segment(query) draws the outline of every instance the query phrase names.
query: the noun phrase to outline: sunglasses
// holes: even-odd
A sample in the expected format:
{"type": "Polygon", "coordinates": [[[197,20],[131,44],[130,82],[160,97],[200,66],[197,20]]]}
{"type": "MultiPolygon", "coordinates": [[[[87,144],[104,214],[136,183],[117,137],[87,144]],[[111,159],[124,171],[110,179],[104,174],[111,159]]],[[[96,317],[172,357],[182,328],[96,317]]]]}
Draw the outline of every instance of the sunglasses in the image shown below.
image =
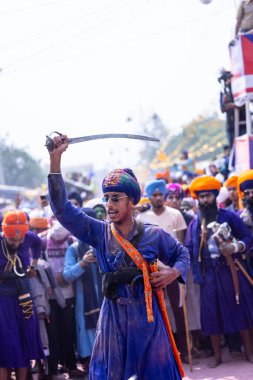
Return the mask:
{"type": "Polygon", "coordinates": [[[117,203],[120,199],[124,198],[128,198],[128,196],[127,195],[121,196],[115,195],[110,196],[112,197],[106,196],[105,195],[102,199],[102,200],[104,203],[108,203],[110,199],[113,203],[117,203]]]}

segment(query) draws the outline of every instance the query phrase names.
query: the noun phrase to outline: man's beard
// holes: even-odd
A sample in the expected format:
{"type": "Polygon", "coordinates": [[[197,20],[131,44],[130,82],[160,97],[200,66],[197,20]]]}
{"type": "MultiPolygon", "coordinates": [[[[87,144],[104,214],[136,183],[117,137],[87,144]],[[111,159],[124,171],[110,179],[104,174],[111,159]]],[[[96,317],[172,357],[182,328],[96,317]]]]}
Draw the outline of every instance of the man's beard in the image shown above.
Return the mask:
{"type": "Polygon", "coordinates": [[[248,199],[244,201],[246,202],[244,202],[246,207],[249,212],[252,218],[253,216],[253,198],[251,197],[248,199]]]}
{"type": "Polygon", "coordinates": [[[214,221],[216,221],[218,213],[218,209],[216,201],[216,199],[210,204],[206,203],[202,204],[199,204],[199,208],[200,216],[201,221],[205,220],[205,223],[206,225],[214,221]]]}

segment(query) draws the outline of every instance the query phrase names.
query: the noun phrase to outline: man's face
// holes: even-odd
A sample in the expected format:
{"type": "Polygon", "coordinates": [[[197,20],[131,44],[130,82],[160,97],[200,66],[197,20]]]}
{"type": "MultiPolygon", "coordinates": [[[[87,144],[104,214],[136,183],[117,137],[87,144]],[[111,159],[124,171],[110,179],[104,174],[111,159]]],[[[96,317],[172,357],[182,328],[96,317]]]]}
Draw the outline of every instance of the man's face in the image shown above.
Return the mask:
{"type": "Polygon", "coordinates": [[[232,201],[237,201],[238,199],[238,194],[237,187],[231,186],[230,185],[227,189],[229,193],[229,199],[232,201]]]}
{"type": "Polygon", "coordinates": [[[206,205],[208,206],[213,204],[215,200],[215,197],[213,193],[206,191],[208,192],[203,192],[198,195],[198,200],[200,205],[202,206],[206,205]]]}
{"type": "Polygon", "coordinates": [[[253,189],[248,189],[243,192],[244,196],[244,201],[246,204],[246,206],[253,206],[253,189]]]}
{"type": "Polygon", "coordinates": [[[171,194],[167,196],[166,201],[166,202],[168,206],[176,209],[180,209],[181,205],[181,197],[179,195],[175,194],[171,194]]]}
{"type": "Polygon", "coordinates": [[[17,249],[19,246],[19,245],[23,243],[24,239],[24,237],[19,237],[17,238],[6,238],[7,243],[9,247],[13,249],[17,249]]]}
{"type": "Polygon", "coordinates": [[[96,206],[95,208],[94,206],[95,213],[96,211],[97,219],[100,220],[101,220],[101,221],[106,219],[106,209],[105,211],[104,207],[100,206],[96,206]]]}
{"type": "Polygon", "coordinates": [[[229,149],[224,149],[224,156],[229,157],[230,155],[230,149],[228,148],[229,149]]]}
{"type": "Polygon", "coordinates": [[[208,192],[201,192],[198,196],[199,208],[200,216],[201,220],[204,220],[206,224],[207,225],[217,219],[218,212],[217,201],[216,203],[216,198],[212,192],[206,191],[208,192]]]}
{"type": "Polygon", "coordinates": [[[75,207],[80,208],[81,206],[77,199],[73,198],[69,199],[70,201],[75,207]]]}
{"type": "Polygon", "coordinates": [[[106,192],[108,193],[104,193],[103,202],[107,203],[106,204],[107,216],[108,214],[109,221],[113,222],[117,224],[121,224],[127,221],[132,218],[132,215],[133,205],[130,198],[124,193],[122,192],[106,192]]]}
{"type": "Polygon", "coordinates": [[[150,198],[151,203],[154,208],[162,208],[164,205],[165,200],[164,197],[163,193],[157,190],[157,191],[154,192],[150,198]]]}

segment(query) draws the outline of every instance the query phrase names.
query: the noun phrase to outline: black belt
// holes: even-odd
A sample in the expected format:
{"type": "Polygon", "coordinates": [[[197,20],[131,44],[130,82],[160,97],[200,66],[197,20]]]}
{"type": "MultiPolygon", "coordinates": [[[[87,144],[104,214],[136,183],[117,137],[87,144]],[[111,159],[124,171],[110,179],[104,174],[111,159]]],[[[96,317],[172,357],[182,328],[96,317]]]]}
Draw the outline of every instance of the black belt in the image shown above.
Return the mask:
{"type": "Polygon", "coordinates": [[[112,300],[116,300],[118,297],[118,285],[121,284],[131,284],[133,280],[137,277],[143,278],[142,277],[142,272],[140,269],[133,267],[124,267],[126,268],[122,268],[115,272],[106,272],[102,273],[102,288],[104,296],[112,300]]]}

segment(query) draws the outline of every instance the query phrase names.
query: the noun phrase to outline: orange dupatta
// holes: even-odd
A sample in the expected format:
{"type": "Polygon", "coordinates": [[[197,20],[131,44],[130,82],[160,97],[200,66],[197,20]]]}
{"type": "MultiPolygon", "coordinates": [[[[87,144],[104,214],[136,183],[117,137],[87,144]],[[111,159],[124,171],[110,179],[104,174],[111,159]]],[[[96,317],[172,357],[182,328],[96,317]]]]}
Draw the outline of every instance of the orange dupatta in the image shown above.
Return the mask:
{"type": "MultiPolygon", "coordinates": [[[[115,227],[111,223],[111,230],[116,240],[120,245],[126,252],[134,262],[138,268],[142,270],[143,274],[144,282],[144,290],[148,322],[153,322],[154,320],[152,305],[152,287],[149,280],[149,273],[158,271],[158,267],[157,262],[150,264],[150,269],[147,262],[136,248],[127,240],[116,231],[115,227]]],[[[171,328],[169,320],[167,313],[166,305],[163,290],[157,290],[156,293],[158,300],[159,305],[165,325],[167,329],[171,344],[174,356],[178,366],[181,376],[184,377],[184,372],[181,361],[179,353],[177,349],[176,345],[171,328]]]]}

